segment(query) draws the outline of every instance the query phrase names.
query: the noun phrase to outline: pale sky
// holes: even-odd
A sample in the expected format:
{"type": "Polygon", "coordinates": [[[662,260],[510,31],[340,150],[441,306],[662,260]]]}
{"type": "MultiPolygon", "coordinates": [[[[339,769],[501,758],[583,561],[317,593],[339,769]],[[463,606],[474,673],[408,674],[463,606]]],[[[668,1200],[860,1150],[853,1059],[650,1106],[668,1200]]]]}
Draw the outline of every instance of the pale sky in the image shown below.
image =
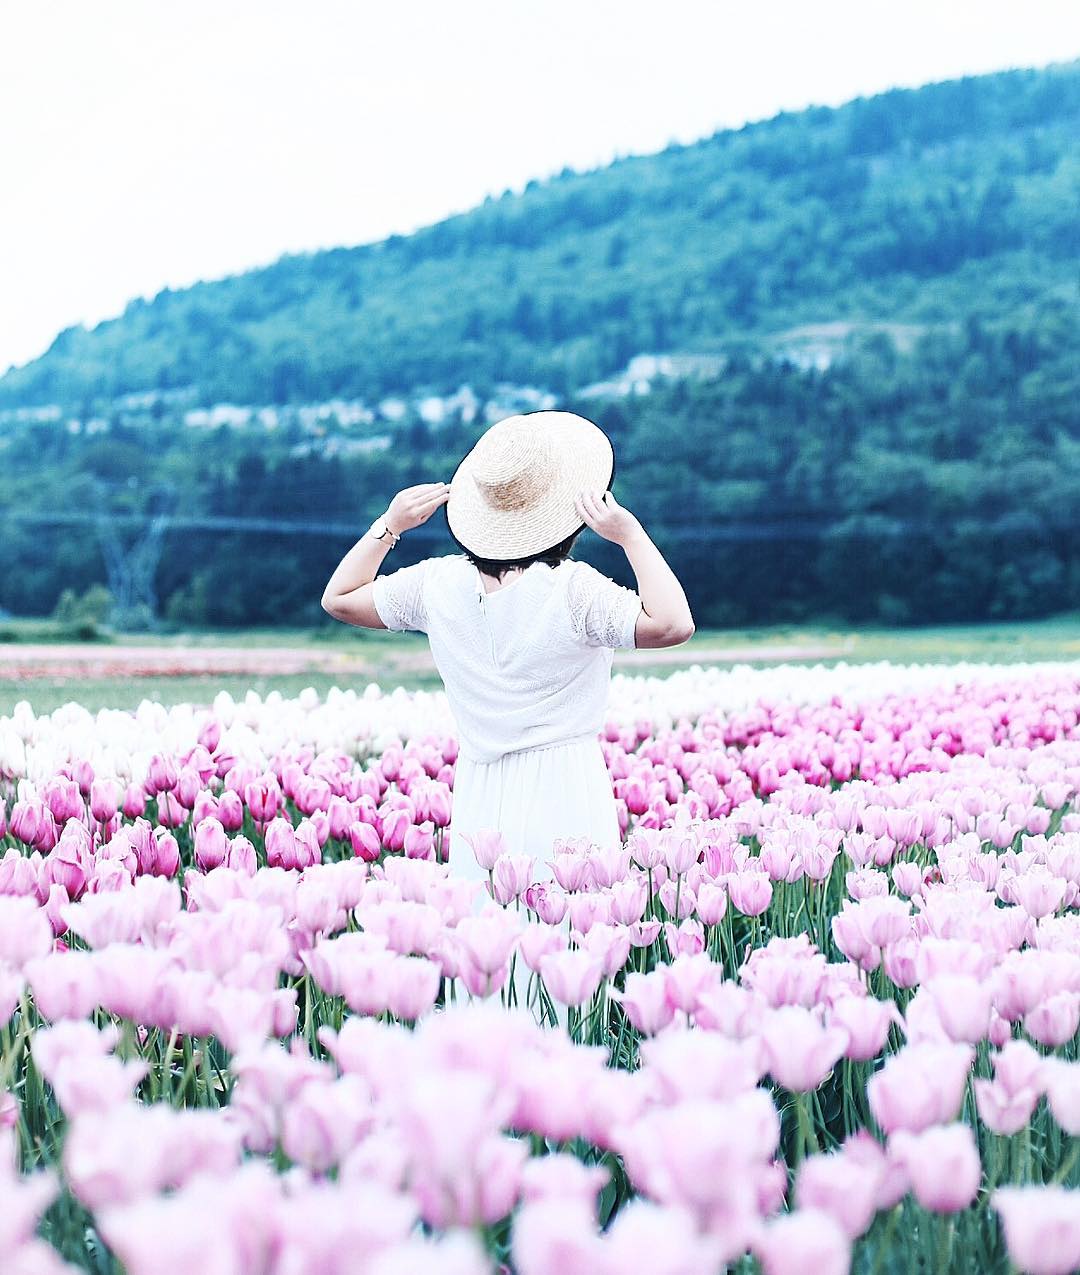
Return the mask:
{"type": "Polygon", "coordinates": [[[283,253],[365,242],[412,230],[568,165],[579,170],[811,104],[837,105],[855,96],[1014,66],[1040,66],[1080,55],[1080,3],[1067,0],[451,0],[0,0],[0,370],[39,355],[64,326],[114,316],[132,298],[269,263],[283,253]]]}

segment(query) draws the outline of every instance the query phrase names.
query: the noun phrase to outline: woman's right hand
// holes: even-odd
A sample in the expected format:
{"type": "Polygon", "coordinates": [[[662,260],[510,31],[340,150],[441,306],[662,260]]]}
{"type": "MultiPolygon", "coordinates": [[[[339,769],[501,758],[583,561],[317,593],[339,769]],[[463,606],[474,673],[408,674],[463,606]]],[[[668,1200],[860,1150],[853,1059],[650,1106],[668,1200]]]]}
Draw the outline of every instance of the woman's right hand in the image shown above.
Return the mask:
{"type": "Polygon", "coordinates": [[[645,533],[640,521],[628,510],[619,505],[611,491],[604,492],[587,490],[581,492],[575,499],[575,507],[583,522],[604,539],[623,546],[645,533]]]}
{"type": "Polygon", "coordinates": [[[446,502],[450,493],[450,485],[442,482],[413,485],[395,494],[384,516],[385,523],[393,534],[398,535],[425,522],[438,507],[446,502]]]}

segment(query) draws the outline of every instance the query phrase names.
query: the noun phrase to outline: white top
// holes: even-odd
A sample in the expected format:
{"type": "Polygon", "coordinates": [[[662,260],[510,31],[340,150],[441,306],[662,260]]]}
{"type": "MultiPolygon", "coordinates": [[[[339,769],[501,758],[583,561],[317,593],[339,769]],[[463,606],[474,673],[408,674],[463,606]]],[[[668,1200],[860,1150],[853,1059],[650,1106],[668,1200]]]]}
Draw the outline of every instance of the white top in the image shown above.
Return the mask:
{"type": "Polygon", "coordinates": [[[614,648],[634,648],[636,620],[642,609],[639,594],[612,581],[585,561],[566,559],[556,567],[536,561],[508,583],[487,594],[478,569],[462,553],[427,559],[374,579],[372,593],[375,609],[388,629],[425,631],[458,728],[459,752],[477,762],[492,762],[507,753],[597,736],[603,725],[614,648]]]}

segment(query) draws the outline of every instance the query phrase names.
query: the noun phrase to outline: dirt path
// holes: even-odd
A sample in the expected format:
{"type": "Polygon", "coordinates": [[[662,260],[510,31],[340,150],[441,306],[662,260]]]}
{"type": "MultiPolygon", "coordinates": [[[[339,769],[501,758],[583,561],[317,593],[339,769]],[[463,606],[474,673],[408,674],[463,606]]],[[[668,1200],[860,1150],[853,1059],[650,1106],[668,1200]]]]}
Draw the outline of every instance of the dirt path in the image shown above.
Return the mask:
{"type": "MultiPolygon", "coordinates": [[[[383,650],[376,656],[338,650],[322,651],[308,647],[255,648],[251,647],[101,646],[70,644],[0,644],[0,681],[29,681],[37,679],[97,679],[238,674],[260,676],[300,674],[312,672],[386,676],[395,672],[431,673],[435,672],[429,649],[403,652],[383,650]]],[[[680,667],[694,664],[769,663],[837,657],[837,647],[784,645],[747,645],[736,647],[706,646],[657,650],[618,651],[615,658],[615,667],[664,666],[680,667]]]]}

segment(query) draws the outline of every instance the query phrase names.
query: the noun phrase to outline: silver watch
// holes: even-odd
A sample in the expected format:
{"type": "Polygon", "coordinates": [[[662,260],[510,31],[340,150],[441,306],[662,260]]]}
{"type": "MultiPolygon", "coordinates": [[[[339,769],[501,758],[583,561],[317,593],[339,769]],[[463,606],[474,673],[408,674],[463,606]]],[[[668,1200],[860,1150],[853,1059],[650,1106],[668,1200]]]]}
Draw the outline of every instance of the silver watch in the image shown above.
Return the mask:
{"type": "Polygon", "coordinates": [[[391,531],[383,518],[379,518],[374,521],[369,529],[369,534],[376,539],[385,541],[389,539],[389,545],[392,550],[401,538],[391,531]]]}

